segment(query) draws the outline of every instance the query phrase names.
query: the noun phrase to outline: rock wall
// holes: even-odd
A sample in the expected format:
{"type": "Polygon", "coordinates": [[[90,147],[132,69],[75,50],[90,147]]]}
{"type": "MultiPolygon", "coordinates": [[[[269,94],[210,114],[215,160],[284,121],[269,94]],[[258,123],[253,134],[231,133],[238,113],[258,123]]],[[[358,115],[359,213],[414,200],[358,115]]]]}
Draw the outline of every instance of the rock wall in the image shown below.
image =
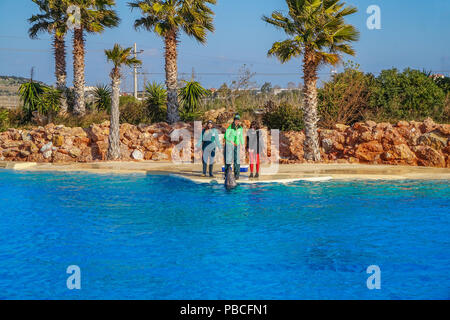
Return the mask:
{"type": "MultiPolygon", "coordinates": [[[[430,118],[422,122],[408,122],[402,121],[395,125],[371,122],[357,123],[351,127],[337,124],[334,130],[320,129],[321,154],[325,163],[357,163],[444,167],[450,168],[450,124],[436,124],[430,118]]],[[[9,129],[8,131],[0,133],[0,160],[13,161],[48,162],[89,162],[106,160],[109,129],[109,121],[98,125],[93,125],[86,129],[49,125],[28,130],[9,129]]],[[[193,123],[178,123],[172,126],[165,123],[135,126],[123,123],[120,129],[122,160],[151,160],[155,161],[170,160],[173,148],[180,142],[171,142],[171,133],[176,129],[186,129],[193,135],[193,123]]],[[[281,132],[280,137],[280,153],[281,163],[303,163],[303,143],[305,139],[303,132],[281,132]]],[[[224,133],[226,125],[220,128],[224,133]]],[[[191,151],[195,151],[192,143],[191,151]]],[[[272,154],[269,147],[268,155],[272,154]]],[[[246,120],[245,125],[250,125],[246,120]]]]}

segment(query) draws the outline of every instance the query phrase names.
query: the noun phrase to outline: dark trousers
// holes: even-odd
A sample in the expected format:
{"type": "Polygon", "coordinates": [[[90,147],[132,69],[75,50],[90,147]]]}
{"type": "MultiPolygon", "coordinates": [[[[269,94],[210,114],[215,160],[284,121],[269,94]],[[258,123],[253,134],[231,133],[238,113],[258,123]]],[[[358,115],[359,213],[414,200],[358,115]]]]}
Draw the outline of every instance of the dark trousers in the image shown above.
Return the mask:
{"type": "Polygon", "coordinates": [[[208,144],[204,143],[202,147],[203,155],[202,153],[203,173],[205,176],[207,172],[208,162],[209,164],[209,175],[212,176],[213,174],[213,168],[215,160],[215,153],[216,149],[208,144]]]}
{"type": "Polygon", "coordinates": [[[224,152],[225,166],[225,174],[229,168],[233,165],[234,167],[234,173],[236,178],[239,178],[240,174],[240,147],[229,143],[226,143],[224,152]]]}

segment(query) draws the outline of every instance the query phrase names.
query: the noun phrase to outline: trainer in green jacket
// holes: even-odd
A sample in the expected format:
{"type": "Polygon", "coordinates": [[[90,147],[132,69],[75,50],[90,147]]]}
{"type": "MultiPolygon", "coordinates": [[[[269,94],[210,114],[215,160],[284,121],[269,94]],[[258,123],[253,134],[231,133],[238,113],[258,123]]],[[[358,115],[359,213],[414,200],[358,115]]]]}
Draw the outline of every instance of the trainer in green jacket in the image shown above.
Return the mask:
{"type": "Polygon", "coordinates": [[[243,128],[240,123],[240,116],[237,114],[234,119],[233,123],[227,128],[225,135],[225,150],[224,154],[225,164],[225,174],[229,168],[233,163],[234,169],[235,178],[239,180],[240,172],[240,146],[244,144],[243,128]]]}

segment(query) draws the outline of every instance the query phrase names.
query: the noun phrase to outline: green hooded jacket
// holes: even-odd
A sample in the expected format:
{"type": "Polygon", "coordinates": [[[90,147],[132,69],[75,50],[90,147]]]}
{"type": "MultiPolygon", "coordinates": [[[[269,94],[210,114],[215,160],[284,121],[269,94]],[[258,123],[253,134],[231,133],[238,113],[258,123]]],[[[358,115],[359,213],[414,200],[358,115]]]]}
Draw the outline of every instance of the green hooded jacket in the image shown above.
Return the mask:
{"type": "Polygon", "coordinates": [[[242,125],[237,128],[235,128],[234,123],[230,125],[226,131],[225,136],[225,141],[231,143],[233,143],[238,146],[244,144],[244,138],[242,125]]]}

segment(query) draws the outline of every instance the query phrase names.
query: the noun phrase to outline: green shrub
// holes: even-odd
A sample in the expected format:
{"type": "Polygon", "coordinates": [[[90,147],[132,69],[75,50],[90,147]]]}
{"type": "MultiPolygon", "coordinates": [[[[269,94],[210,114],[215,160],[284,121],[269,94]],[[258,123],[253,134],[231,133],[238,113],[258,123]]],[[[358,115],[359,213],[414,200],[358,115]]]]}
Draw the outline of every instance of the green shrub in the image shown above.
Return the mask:
{"type": "Polygon", "coordinates": [[[363,119],[364,112],[369,107],[370,87],[375,78],[370,74],[367,75],[360,71],[358,65],[350,64],[345,64],[345,70],[341,73],[335,74],[330,81],[325,83],[323,87],[318,90],[318,110],[320,118],[319,126],[326,128],[333,128],[336,123],[342,123],[350,125],[363,119]]]}
{"type": "Polygon", "coordinates": [[[428,116],[440,121],[443,117],[445,97],[444,91],[436,84],[434,80],[421,71],[407,68],[401,74],[397,69],[383,70],[380,75],[376,78],[374,84],[371,88],[369,113],[376,120],[386,120],[390,121],[405,120],[422,120],[428,116]]]}
{"type": "Polygon", "coordinates": [[[77,127],[86,128],[93,124],[99,124],[110,120],[109,114],[105,111],[92,111],[81,117],[68,114],[69,115],[58,115],[53,119],[53,123],[57,125],[61,124],[70,127],[77,127]]]}
{"type": "Polygon", "coordinates": [[[263,117],[262,117],[264,125],[265,125],[270,129],[278,129],[282,131],[299,131],[303,129],[303,115],[301,109],[288,104],[277,105],[270,100],[266,105],[264,109],[263,117]]]}
{"type": "Polygon", "coordinates": [[[165,121],[167,116],[167,91],[163,84],[159,84],[155,82],[147,84],[145,88],[145,103],[147,111],[147,115],[149,119],[152,123],[161,122],[165,121]]]}
{"type": "Polygon", "coordinates": [[[94,91],[94,104],[96,108],[98,111],[105,110],[110,113],[112,101],[112,93],[110,87],[106,85],[97,85],[94,91]]]}
{"type": "Polygon", "coordinates": [[[133,97],[127,96],[120,97],[120,123],[127,123],[131,124],[138,125],[142,123],[148,123],[149,121],[145,104],[138,100],[133,97]]]}
{"type": "Polygon", "coordinates": [[[201,121],[203,116],[204,112],[198,111],[192,112],[181,110],[180,115],[180,117],[181,121],[186,122],[201,121]]]}
{"type": "Polygon", "coordinates": [[[3,131],[5,131],[8,127],[10,123],[9,118],[9,114],[8,110],[4,109],[0,109],[0,132],[3,131]]]}

